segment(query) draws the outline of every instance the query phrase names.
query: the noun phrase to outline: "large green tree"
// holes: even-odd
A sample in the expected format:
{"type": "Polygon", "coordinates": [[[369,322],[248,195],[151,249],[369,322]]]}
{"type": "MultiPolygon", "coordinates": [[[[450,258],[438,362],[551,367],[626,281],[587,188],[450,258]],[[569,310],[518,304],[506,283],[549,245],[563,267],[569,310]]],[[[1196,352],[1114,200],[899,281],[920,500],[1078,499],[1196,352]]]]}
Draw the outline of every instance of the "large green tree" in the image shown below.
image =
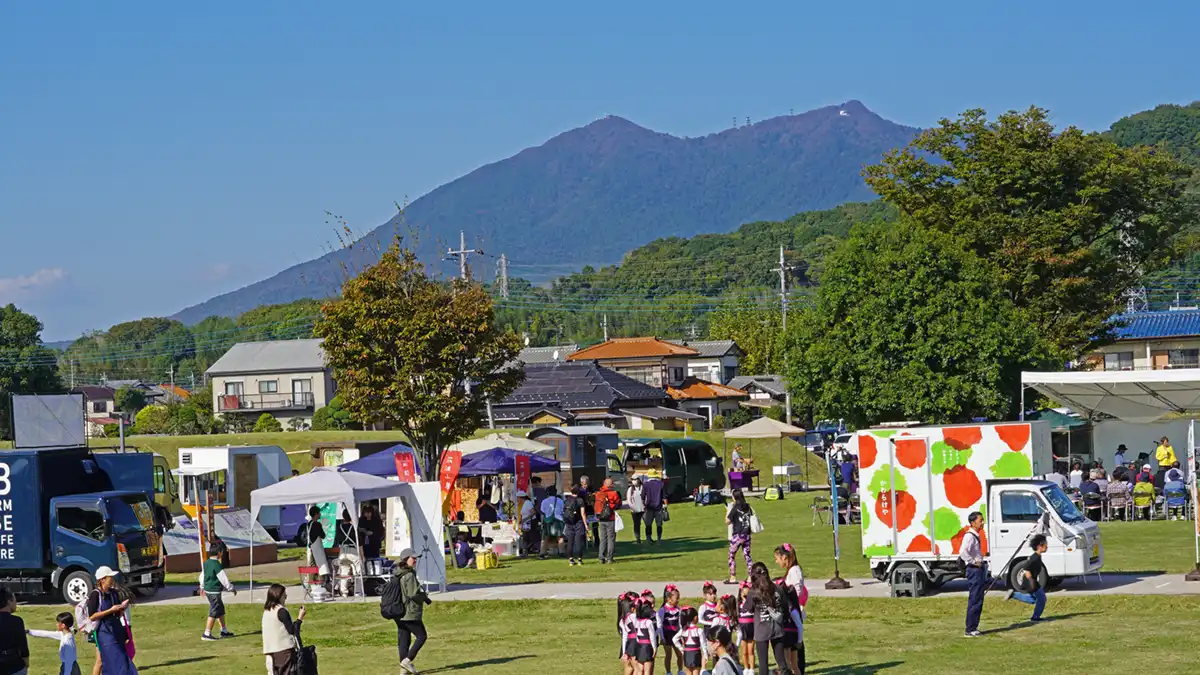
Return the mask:
{"type": "Polygon", "coordinates": [[[997,283],[1011,302],[1024,309],[1038,331],[1050,341],[1060,359],[1074,358],[1095,338],[1105,334],[1110,318],[1120,310],[1123,296],[1149,271],[1161,267],[1173,257],[1181,230],[1195,219],[1196,209],[1183,190],[1191,170],[1165,151],[1142,147],[1121,148],[1104,136],[1070,127],[1056,131],[1044,109],[1032,108],[1024,112],[1009,112],[990,122],[982,110],[969,110],[956,120],[945,119],[922,134],[906,148],[888,153],[880,164],[865,168],[865,179],[884,200],[921,225],[951,235],[998,268],[997,283]]]}
{"type": "Polygon", "coordinates": [[[404,432],[422,459],[428,475],[436,477],[439,455],[446,446],[467,437],[484,423],[487,401],[501,401],[518,387],[524,374],[514,361],[522,344],[513,332],[500,329],[495,319],[491,300],[481,286],[457,280],[447,285],[429,278],[411,250],[401,248],[398,240],[372,265],[344,284],[341,297],[324,304],[313,334],[324,339],[323,348],[334,374],[345,409],[356,421],[390,423],[404,432]]]}
{"type": "Polygon", "coordinates": [[[1048,350],[1027,319],[1028,311],[1016,308],[997,281],[998,269],[966,249],[953,235],[930,230],[908,219],[891,225],[871,224],[858,227],[839,250],[828,257],[817,302],[790,324],[788,374],[797,406],[812,408],[816,418],[843,418],[857,426],[909,418],[931,423],[963,422],[976,417],[1003,419],[1015,410],[1021,370],[1048,364],[1048,350]]]}
{"type": "Polygon", "coordinates": [[[713,339],[731,339],[745,352],[745,357],[740,361],[739,370],[742,375],[761,375],[781,372],[783,364],[783,348],[781,328],[781,312],[778,306],[772,307],[749,301],[728,303],[715,312],[709,320],[709,337],[713,339]]]}
{"type": "Polygon", "coordinates": [[[55,360],[55,352],[43,346],[41,338],[42,323],[35,317],[22,311],[12,304],[0,308],[0,439],[12,439],[10,394],[36,394],[61,392],[63,387],[55,360]]]}

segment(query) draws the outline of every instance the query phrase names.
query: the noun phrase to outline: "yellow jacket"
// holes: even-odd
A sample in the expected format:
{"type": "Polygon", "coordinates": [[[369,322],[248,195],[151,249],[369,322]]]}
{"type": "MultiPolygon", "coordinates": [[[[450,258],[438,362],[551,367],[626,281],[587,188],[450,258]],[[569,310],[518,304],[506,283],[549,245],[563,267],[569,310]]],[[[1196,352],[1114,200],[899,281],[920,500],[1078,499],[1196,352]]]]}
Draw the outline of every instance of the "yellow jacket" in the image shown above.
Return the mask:
{"type": "Polygon", "coordinates": [[[1173,447],[1170,444],[1158,446],[1156,452],[1156,460],[1160,468],[1165,469],[1170,468],[1177,460],[1173,447]]]}

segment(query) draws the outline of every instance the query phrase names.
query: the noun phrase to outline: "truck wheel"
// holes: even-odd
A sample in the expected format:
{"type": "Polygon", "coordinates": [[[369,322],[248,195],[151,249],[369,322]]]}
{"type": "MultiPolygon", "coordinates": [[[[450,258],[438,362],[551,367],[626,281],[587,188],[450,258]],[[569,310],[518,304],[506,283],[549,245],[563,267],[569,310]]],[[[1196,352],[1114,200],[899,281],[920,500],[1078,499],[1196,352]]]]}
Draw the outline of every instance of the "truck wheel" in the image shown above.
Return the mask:
{"type": "Polygon", "coordinates": [[[137,596],[146,598],[155,596],[160,586],[156,583],[149,586],[140,586],[133,589],[134,592],[137,596]]]}
{"type": "MultiPolygon", "coordinates": [[[[1023,559],[1014,563],[1011,567],[1007,581],[1010,589],[1020,591],[1022,587],[1020,582],[1023,577],[1027,561],[1023,559]]],[[[1050,582],[1048,575],[1044,567],[1039,575],[1038,581],[1040,588],[1047,588],[1050,582]]]]}
{"type": "Polygon", "coordinates": [[[60,587],[61,593],[65,601],[73,605],[77,605],[80,602],[86,599],[94,587],[94,583],[90,574],[82,570],[78,570],[66,576],[60,587]]]}

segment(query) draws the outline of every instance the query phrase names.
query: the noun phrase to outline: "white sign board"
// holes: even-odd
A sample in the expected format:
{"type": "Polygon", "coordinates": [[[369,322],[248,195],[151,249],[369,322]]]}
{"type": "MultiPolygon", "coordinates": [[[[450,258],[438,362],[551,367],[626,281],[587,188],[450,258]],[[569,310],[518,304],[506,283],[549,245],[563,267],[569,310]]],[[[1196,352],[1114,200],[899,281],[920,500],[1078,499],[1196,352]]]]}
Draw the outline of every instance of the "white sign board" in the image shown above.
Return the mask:
{"type": "Polygon", "coordinates": [[[14,439],[14,448],[74,447],[87,445],[84,417],[84,398],[82,394],[60,395],[13,395],[12,400],[12,415],[14,439]]]}
{"type": "MultiPolygon", "coordinates": [[[[214,533],[231,549],[248,547],[251,543],[247,536],[251,520],[249,511],[244,509],[214,511],[214,533]]],[[[195,553],[199,550],[199,532],[197,524],[185,515],[174,517],[175,526],[164,534],[163,542],[168,555],[179,555],[195,553]]],[[[275,543],[261,524],[254,522],[253,541],[254,545],[259,546],[275,543]]]]}
{"type": "Polygon", "coordinates": [[[437,586],[444,592],[446,581],[446,573],[444,549],[445,530],[443,522],[442,495],[440,484],[435,481],[406,483],[408,494],[388,499],[387,555],[395,559],[404,548],[412,548],[418,557],[417,572],[418,580],[424,584],[437,586]]]}

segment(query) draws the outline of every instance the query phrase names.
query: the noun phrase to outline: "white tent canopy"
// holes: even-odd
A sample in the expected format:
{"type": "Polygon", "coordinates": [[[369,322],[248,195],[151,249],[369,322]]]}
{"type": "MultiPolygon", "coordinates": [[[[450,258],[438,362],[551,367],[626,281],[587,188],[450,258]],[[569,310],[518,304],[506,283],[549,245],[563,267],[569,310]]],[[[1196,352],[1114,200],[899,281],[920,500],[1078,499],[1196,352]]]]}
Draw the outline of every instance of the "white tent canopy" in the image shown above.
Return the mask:
{"type": "Polygon", "coordinates": [[[794,436],[802,436],[806,433],[804,429],[787,424],[765,416],[725,432],[725,437],[740,439],[761,439],[765,438],[778,439],[794,436]]]}
{"type": "Polygon", "coordinates": [[[535,440],[506,433],[494,433],[482,438],[465,440],[454,445],[451,449],[458,450],[465,456],[482,452],[496,448],[524,451],[543,456],[554,458],[556,451],[555,447],[535,440]]]}
{"type": "Polygon", "coordinates": [[[403,483],[366,474],[350,471],[340,471],[335,468],[317,467],[310,472],[251,492],[251,515],[255,521],[262,506],[277,506],[334,502],[342,504],[350,514],[353,521],[357,526],[358,505],[362,502],[399,496],[406,491],[403,483]]]}
{"type": "Polygon", "coordinates": [[[1022,405],[1024,396],[1024,387],[1029,387],[1091,419],[1098,413],[1135,423],[1151,423],[1172,415],[1200,413],[1200,369],[1172,369],[1168,370],[1118,371],[1022,372],[1022,405]]]}

